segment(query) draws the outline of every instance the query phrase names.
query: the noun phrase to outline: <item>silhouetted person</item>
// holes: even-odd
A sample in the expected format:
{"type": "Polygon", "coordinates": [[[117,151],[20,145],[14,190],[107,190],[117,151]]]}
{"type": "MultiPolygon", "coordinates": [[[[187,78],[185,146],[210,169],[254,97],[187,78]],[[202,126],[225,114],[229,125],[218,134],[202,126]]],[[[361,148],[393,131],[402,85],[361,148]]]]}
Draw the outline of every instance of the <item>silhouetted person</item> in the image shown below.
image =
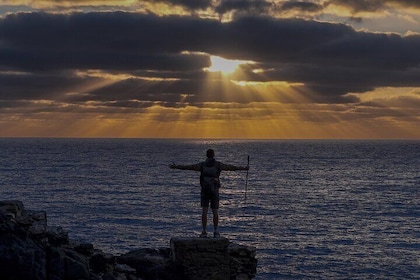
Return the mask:
{"type": "Polygon", "coordinates": [[[222,170],[228,171],[245,170],[249,170],[249,165],[245,166],[236,166],[223,163],[215,160],[214,156],[215,156],[214,150],[208,149],[206,153],[207,157],[206,161],[191,165],[178,165],[172,164],[168,166],[172,169],[191,170],[200,171],[201,198],[202,216],[202,226],[203,230],[199,237],[207,237],[207,233],[206,229],[207,225],[207,218],[209,203],[213,213],[214,237],[219,237],[220,235],[218,228],[219,191],[220,185],[219,177],[222,170]]]}

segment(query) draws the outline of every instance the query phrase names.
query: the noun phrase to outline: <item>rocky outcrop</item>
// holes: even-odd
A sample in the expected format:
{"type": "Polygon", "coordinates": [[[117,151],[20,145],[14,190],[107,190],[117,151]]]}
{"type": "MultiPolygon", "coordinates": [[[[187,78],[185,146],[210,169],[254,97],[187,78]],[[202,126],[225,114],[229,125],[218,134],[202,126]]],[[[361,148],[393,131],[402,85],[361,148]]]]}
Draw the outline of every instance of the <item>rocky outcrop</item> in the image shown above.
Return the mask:
{"type": "Polygon", "coordinates": [[[99,250],[95,250],[92,244],[79,243],[70,240],[66,231],[59,227],[53,228],[47,226],[47,214],[43,211],[33,211],[24,209],[23,203],[19,201],[0,201],[0,279],[16,280],[20,279],[31,280],[41,280],[48,279],[52,280],[69,279],[104,279],[109,273],[113,277],[108,279],[127,279],[127,272],[120,273],[115,270],[115,257],[109,256],[99,250]],[[96,260],[101,255],[100,266],[96,260]]]}
{"type": "Polygon", "coordinates": [[[24,209],[23,203],[19,201],[0,201],[0,279],[9,280],[62,280],[84,279],[91,280],[126,280],[145,279],[165,280],[190,279],[251,279],[255,276],[257,262],[255,258],[256,249],[232,243],[226,238],[203,239],[195,238],[171,238],[171,248],[150,249],[138,249],[119,256],[115,256],[96,249],[89,243],[82,243],[70,240],[66,231],[59,227],[47,227],[47,214],[43,211],[33,211],[24,209]]]}
{"type": "Polygon", "coordinates": [[[182,268],[183,272],[192,280],[218,280],[241,279],[245,280],[254,278],[256,273],[257,260],[255,259],[256,249],[253,247],[247,247],[232,243],[226,238],[172,238],[170,242],[171,246],[171,254],[173,262],[182,268]]]}

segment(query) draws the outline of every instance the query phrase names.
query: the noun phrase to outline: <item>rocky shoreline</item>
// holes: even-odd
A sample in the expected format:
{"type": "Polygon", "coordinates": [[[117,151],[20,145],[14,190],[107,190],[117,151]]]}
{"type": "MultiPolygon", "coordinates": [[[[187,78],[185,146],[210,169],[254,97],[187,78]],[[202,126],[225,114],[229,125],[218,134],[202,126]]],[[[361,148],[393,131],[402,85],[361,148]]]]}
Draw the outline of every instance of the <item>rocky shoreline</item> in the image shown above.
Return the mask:
{"type": "Polygon", "coordinates": [[[181,238],[175,237],[170,240],[170,247],[154,249],[150,248],[142,248],[117,256],[95,249],[91,243],[83,243],[69,239],[68,233],[60,227],[48,227],[47,222],[47,215],[45,211],[26,210],[22,201],[0,201],[0,279],[9,280],[59,280],[63,279],[70,280],[86,279],[91,280],[146,280],[150,279],[159,280],[198,279],[203,280],[208,279],[245,280],[254,278],[256,274],[257,261],[255,257],[257,248],[233,243],[225,238],[213,238],[209,239],[193,238],[181,238]]]}

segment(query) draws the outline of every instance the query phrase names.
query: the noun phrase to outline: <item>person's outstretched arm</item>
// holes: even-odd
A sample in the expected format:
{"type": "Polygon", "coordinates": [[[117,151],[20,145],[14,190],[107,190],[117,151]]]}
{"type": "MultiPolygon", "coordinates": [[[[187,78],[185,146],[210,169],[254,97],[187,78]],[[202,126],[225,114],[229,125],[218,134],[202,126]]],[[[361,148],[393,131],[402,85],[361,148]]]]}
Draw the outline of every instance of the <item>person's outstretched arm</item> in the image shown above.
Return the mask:
{"type": "Polygon", "coordinates": [[[244,170],[249,170],[249,165],[245,166],[237,166],[229,164],[220,163],[220,166],[221,170],[229,171],[244,170]]]}
{"type": "Polygon", "coordinates": [[[201,171],[201,165],[200,163],[191,165],[177,165],[173,163],[169,165],[169,168],[174,169],[186,170],[201,171]]]}

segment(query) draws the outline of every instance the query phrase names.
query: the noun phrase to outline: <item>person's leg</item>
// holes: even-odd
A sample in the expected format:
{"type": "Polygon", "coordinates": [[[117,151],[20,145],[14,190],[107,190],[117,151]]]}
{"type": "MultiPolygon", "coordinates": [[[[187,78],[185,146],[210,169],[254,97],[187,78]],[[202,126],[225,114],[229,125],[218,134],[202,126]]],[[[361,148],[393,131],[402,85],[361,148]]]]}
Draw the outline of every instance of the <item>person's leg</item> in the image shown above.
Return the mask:
{"type": "Polygon", "coordinates": [[[202,232],[200,235],[200,237],[207,237],[206,226],[207,228],[207,217],[208,213],[209,205],[210,200],[208,196],[202,189],[201,192],[201,198],[202,216],[202,232]]]}
{"type": "Polygon", "coordinates": [[[212,209],[213,215],[213,219],[214,231],[216,232],[218,229],[219,218],[218,213],[218,209],[212,209]]]}
{"type": "Polygon", "coordinates": [[[218,208],[219,210],[219,191],[217,188],[214,193],[212,195],[211,201],[211,205],[213,216],[214,233],[214,237],[219,237],[220,235],[218,227],[219,221],[218,208]]]}
{"type": "Polygon", "coordinates": [[[206,231],[207,223],[207,219],[208,207],[202,207],[202,223],[203,233],[207,232],[206,231]]]}

